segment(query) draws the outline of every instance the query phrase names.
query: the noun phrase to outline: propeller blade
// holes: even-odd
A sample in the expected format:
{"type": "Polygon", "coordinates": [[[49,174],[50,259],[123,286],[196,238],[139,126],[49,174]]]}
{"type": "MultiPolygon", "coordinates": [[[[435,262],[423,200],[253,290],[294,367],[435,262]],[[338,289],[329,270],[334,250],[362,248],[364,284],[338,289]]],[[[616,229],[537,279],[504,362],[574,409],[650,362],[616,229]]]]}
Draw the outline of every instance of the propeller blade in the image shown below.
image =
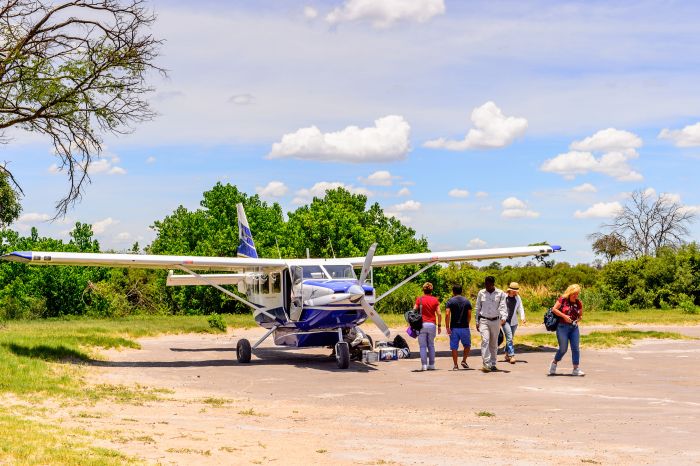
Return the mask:
{"type": "Polygon", "coordinates": [[[371,265],[373,257],[377,247],[377,243],[373,243],[368,250],[365,259],[361,272],[359,279],[359,284],[362,285],[365,281],[369,272],[371,265]]]}
{"type": "Polygon", "coordinates": [[[388,327],[371,305],[367,301],[364,297],[360,302],[361,305],[367,315],[385,336],[385,337],[390,338],[390,331],[388,327]]]}

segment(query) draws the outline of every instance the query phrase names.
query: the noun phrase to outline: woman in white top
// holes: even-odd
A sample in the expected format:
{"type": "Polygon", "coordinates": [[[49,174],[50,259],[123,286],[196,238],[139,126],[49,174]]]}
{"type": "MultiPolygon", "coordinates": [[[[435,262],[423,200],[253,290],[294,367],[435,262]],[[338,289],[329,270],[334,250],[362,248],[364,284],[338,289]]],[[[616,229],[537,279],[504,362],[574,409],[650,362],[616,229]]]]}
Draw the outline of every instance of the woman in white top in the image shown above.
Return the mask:
{"type": "Polygon", "coordinates": [[[519,293],[519,284],[516,282],[511,282],[507,290],[506,305],[508,317],[503,325],[503,330],[506,339],[505,356],[505,360],[515,365],[515,352],[513,342],[513,338],[519,323],[518,312],[523,323],[526,321],[524,308],[519,293]]]}

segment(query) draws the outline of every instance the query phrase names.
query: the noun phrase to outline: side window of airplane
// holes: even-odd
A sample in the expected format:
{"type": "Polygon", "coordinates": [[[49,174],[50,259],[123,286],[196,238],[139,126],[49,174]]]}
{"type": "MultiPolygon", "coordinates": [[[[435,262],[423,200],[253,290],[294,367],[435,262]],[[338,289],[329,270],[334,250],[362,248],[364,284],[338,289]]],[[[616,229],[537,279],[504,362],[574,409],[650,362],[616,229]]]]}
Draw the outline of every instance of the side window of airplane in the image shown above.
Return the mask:
{"type": "Polygon", "coordinates": [[[259,293],[262,294],[268,294],[270,293],[269,288],[269,276],[266,274],[261,274],[259,277],[258,281],[259,293]]]}
{"type": "Polygon", "coordinates": [[[274,273],[270,275],[270,282],[271,292],[274,293],[281,293],[281,275],[278,273],[274,273]]]}

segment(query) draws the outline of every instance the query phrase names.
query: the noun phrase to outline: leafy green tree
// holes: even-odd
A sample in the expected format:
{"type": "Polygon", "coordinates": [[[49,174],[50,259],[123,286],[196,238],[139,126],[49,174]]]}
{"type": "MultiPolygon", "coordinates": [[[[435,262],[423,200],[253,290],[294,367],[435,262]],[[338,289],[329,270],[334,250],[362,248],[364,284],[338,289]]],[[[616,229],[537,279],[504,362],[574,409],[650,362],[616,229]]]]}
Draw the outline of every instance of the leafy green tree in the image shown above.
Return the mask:
{"type": "MultiPolygon", "coordinates": [[[[311,257],[359,257],[364,256],[372,243],[378,243],[376,255],[427,252],[428,248],[427,240],[422,237],[417,239],[415,230],[405,226],[396,218],[386,216],[377,202],[367,208],[367,197],[360,194],[353,194],[342,187],[332,190],[328,190],[323,198],[314,198],[309,205],[300,207],[295,211],[289,213],[284,242],[286,251],[291,251],[293,257],[305,257],[307,247],[311,257]]],[[[379,268],[374,270],[375,285],[382,291],[417,270],[419,266],[401,266],[403,267],[379,268]]],[[[428,270],[423,278],[435,277],[435,270],[428,270]]]]}
{"type": "Polygon", "coordinates": [[[9,183],[9,175],[3,172],[3,168],[0,167],[0,229],[10,224],[18,218],[21,211],[21,207],[18,194],[9,183]]]}
{"type": "Polygon", "coordinates": [[[621,256],[627,252],[628,248],[623,237],[615,233],[604,234],[599,232],[588,235],[588,238],[593,241],[592,245],[592,249],[596,255],[600,255],[604,256],[607,263],[611,262],[616,257],[621,256]]]}
{"type": "MultiPolygon", "coordinates": [[[[159,43],[149,32],[155,18],[143,5],[143,0],[6,0],[0,9],[0,137],[8,128],[16,128],[49,136],[60,166],[68,174],[70,190],[57,204],[57,214],[61,215],[80,196],[82,187],[88,179],[88,168],[93,159],[102,149],[102,133],[120,134],[129,131],[135,123],[151,119],[154,114],[144,96],[152,89],[145,83],[149,72],[162,70],[154,65],[159,43]]],[[[5,167],[0,167],[0,173],[10,173],[5,167]]]]}
{"type": "MultiPolygon", "coordinates": [[[[260,199],[258,195],[248,196],[233,185],[217,183],[212,189],[204,193],[200,209],[190,211],[182,206],[178,207],[172,214],[159,221],[155,221],[152,227],[158,235],[148,249],[148,253],[163,254],[235,257],[239,242],[236,203],[242,203],[253,234],[259,257],[278,257],[277,238],[284,238],[284,221],[281,208],[277,203],[270,205],[260,199]]],[[[165,292],[169,304],[178,313],[241,312],[247,312],[247,308],[228,297],[212,287],[168,287],[165,292]]],[[[164,286],[165,274],[161,274],[159,279],[164,286]]]]}

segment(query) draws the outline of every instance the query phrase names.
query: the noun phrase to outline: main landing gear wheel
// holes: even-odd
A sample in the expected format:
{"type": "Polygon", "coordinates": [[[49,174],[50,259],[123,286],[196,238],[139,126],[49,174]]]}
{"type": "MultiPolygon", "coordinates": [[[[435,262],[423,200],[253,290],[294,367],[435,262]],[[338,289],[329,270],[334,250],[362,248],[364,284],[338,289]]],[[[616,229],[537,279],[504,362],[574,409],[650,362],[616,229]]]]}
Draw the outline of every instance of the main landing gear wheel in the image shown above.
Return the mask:
{"type": "Polygon", "coordinates": [[[236,349],[237,355],[237,359],[239,363],[249,363],[251,360],[252,351],[251,346],[249,340],[245,339],[241,339],[237,341],[236,349]]]}
{"type": "Polygon", "coordinates": [[[336,360],[338,368],[343,369],[348,369],[350,361],[350,357],[349,346],[347,342],[340,342],[335,344],[335,352],[336,360]]]}

